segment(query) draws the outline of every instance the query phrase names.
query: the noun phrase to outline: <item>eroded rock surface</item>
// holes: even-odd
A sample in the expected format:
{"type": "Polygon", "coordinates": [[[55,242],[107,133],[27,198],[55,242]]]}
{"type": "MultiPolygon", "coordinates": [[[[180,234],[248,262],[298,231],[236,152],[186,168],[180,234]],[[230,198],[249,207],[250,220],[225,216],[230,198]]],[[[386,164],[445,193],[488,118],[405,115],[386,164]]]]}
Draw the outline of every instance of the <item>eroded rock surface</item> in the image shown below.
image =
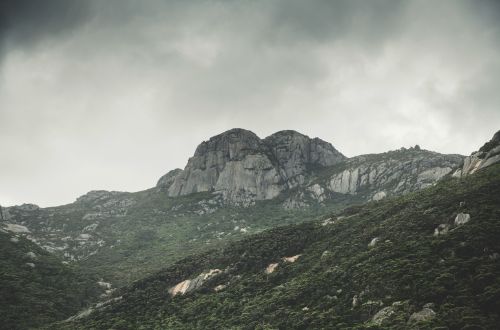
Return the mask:
{"type": "MultiPolygon", "coordinates": [[[[462,162],[463,157],[458,155],[445,155],[423,150],[409,149],[402,149],[378,155],[370,155],[354,157],[346,161],[346,165],[343,171],[333,174],[329,179],[327,187],[330,191],[343,194],[358,194],[368,191],[372,191],[376,189],[384,189],[384,197],[386,196],[405,193],[418,190],[432,185],[441,178],[449,173],[462,162]]],[[[374,200],[380,199],[383,194],[375,195],[374,200]]]]}
{"type": "Polygon", "coordinates": [[[175,170],[168,173],[159,180],[157,187],[168,191],[169,196],[173,197],[199,192],[212,192],[220,195],[225,203],[243,206],[252,205],[255,201],[273,199],[285,191],[292,191],[291,195],[282,203],[285,209],[304,208],[313,203],[321,203],[337,194],[362,195],[364,200],[379,200],[390,196],[402,194],[430,186],[462,164],[464,157],[459,155],[445,155],[417,148],[402,148],[398,150],[376,155],[366,155],[349,158],[345,157],[330,144],[318,138],[312,138],[291,130],[281,131],[262,139],[250,131],[242,129],[232,129],[203,142],[197,147],[194,156],[190,158],[184,170],[175,170]]]}
{"type": "Polygon", "coordinates": [[[202,273],[193,279],[187,279],[181,282],[170,288],[168,292],[172,297],[178,295],[182,295],[195,290],[201,287],[205,282],[214,277],[223,273],[223,271],[219,269],[212,269],[206,273],[202,273]]]}
{"type": "Polygon", "coordinates": [[[474,173],[482,169],[492,165],[500,162],[500,131],[497,131],[489,142],[485,143],[480,149],[464,159],[463,165],[457,170],[452,174],[456,177],[459,177],[469,175],[474,173]]]}
{"type": "Polygon", "coordinates": [[[410,316],[408,323],[424,322],[429,321],[436,317],[436,312],[432,309],[429,307],[425,307],[424,305],[424,307],[421,311],[415,312],[410,316]]]}
{"type": "Polygon", "coordinates": [[[168,190],[169,196],[176,196],[199,192],[211,191],[221,194],[226,201],[241,205],[250,205],[252,201],[271,199],[279,195],[282,191],[303,183],[307,168],[311,166],[332,166],[346,158],[330,144],[317,138],[313,139],[294,131],[284,131],[276,133],[262,140],[252,132],[241,129],[233,129],[215,136],[199,145],[183,171],[176,175],[168,190]]]}
{"type": "Polygon", "coordinates": [[[471,220],[470,214],[464,213],[460,213],[455,217],[454,223],[458,226],[462,225],[470,221],[470,218],[471,220]]]}

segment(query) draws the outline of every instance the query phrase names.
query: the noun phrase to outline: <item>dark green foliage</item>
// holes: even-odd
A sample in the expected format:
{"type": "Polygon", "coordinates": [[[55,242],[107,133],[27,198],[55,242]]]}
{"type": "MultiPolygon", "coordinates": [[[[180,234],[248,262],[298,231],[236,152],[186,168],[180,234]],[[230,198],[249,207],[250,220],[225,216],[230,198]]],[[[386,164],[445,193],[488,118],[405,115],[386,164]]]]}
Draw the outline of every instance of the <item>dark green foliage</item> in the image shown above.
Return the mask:
{"type": "Polygon", "coordinates": [[[484,144],[479,150],[481,152],[487,153],[496,147],[500,144],[500,131],[497,131],[494,135],[492,139],[484,144]]]}
{"type": "Polygon", "coordinates": [[[498,329],[500,322],[500,164],[463,179],[447,179],[424,191],[348,209],[332,217],[336,223],[324,225],[322,220],[271,229],[229,244],[225,247],[190,256],[151,276],[121,290],[122,300],[95,312],[85,319],[49,327],[61,329],[403,329],[498,329]],[[169,297],[168,289],[179,282],[213,268],[226,269],[225,273],[206,282],[201,289],[183,296],[169,297]],[[436,317],[426,321],[408,323],[411,314],[421,310],[426,303],[433,303],[436,317]],[[383,307],[394,305],[400,307],[380,326],[371,319],[383,307]],[[454,226],[454,219],[458,212],[470,213],[471,221],[461,226],[454,226]],[[452,228],[446,235],[433,236],[434,229],[441,224],[449,224],[452,228]],[[265,274],[263,269],[272,262],[279,262],[275,273],[265,274]],[[281,258],[303,254],[295,263],[285,263],[281,258]],[[228,285],[223,291],[215,292],[214,287],[223,284],[228,285]],[[376,237],[380,239],[371,248],[367,245],[376,237]],[[353,296],[359,299],[353,307],[353,296]]]}
{"type": "Polygon", "coordinates": [[[102,291],[97,284],[97,279],[84,275],[77,269],[63,264],[56,258],[29,241],[21,237],[17,238],[7,233],[0,233],[0,329],[23,329],[42,325],[69,317],[96,299],[102,291]],[[31,252],[35,254],[34,258],[26,254],[31,252]]]}

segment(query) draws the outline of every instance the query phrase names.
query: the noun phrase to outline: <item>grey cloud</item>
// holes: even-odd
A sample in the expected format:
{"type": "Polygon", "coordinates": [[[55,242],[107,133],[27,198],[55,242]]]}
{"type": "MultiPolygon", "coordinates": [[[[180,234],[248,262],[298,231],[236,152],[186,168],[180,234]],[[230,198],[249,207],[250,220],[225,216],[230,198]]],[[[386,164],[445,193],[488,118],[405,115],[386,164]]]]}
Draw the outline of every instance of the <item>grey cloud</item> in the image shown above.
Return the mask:
{"type": "Polygon", "coordinates": [[[61,0],[47,0],[41,1],[19,0],[5,0],[0,3],[0,61],[7,48],[30,47],[35,46],[48,38],[58,38],[79,26],[89,18],[90,12],[89,2],[84,0],[73,0],[69,1],[61,0]]]}
{"type": "Polygon", "coordinates": [[[500,85],[499,2],[484,0],[431,1],[352,0],[330,1],[273,0],[239,1],[207,0],[191,1],[79,0],[13,1],[2,2],[0,40],[4,42],[5,59],[0,70],[0,149],[10,151],[0,156],[0,203],[30,201],[47,205],[67,202],[93,188],[135,190],[150,187],[167,169],[182,167],[200,141],[227,129],[240,126],[252,130],[262,137],[281,129],[293,129],[328,140],[347,155],[383,151],[416,144],[438,151],[468,153],[476,149],[498,129],[500,100],[497,91],[500,85]]]}

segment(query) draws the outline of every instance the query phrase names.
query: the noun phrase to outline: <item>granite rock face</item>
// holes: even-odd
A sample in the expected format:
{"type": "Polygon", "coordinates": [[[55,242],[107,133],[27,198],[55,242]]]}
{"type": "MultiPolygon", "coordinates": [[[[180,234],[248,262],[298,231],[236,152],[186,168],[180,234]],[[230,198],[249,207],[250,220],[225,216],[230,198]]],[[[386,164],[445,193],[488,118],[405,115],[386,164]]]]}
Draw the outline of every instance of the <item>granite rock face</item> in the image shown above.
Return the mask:
{"type": "Polygon", "coordinates": [[[264,139],[264,142],[268,145],[278,164],[281,176],[286,178],[286,183],[290,189],[304,182],[304,175],[308,166],[318,166],[323,167],[335,165],[346,158],[330,144],[318,138],[312,139],[295,131],[288,130],[278,132],[264,139]]]}
{"type": "Polygon", "coordinates": [[[372,200],[379,200],[381,196],[377,189],[384,190],[384,197],[390,195],[401,194],[425,188],[432,185],[459,165],[464,157],[457,155],[445,155],[415,148],[402,149],[382,154],[353,157],[346,162],[343,170],[333,174],[326,183],[326,189],[336,193],[347,194],[374,193],[372,200]]]}
{"type": "Polygon", "coordinates": [[[464,157],[460,155],[446,155],[422,149],[418,146],[377,154],[364,155],[350,158],[345,157],[330,144],[318,138],[312,138],[291,130],[281,131],[262,139],[252,132],[244,129],[232,129],[201,143],[197,148],[194,156],[190,158],[184,170],[175,170],[168,173],[158,181],[157,187],[168,192],[169,196],[174,197],[199,192],[211,192],[219,195],[225,203],[243,206],[252,205],[255,201],[273,199],[285,191],[291,192],[283,204],[286,209],[303,208],[312,203],[321,203],[340,194],[354,196],[361,201],[378,200],[395,195],[403,194],[431,186],[443,177],[450,174],[464,162],[464,157]]]}
{"type": "Polygon", "coordinates": [[[156,187],[162,190],[166,189],[167,191],[174,181],[176,176],[182,172],[182,170],[180,169],[175,169],[170,171],[166,174],[161,177],[158,181],[156,187]]]}
{"type": "Polygon", "coordinates": [[[277,196],[283,191],[303,183],[306,170],[310,167],[321,167],[334,165],[342,161],[346,158],[330,144],[317,138],[313,139],[294,131],[284,131],[278,132],[262,140],[252,132],[241,129],[232,129],[203,142],[197,147],[194,156],[190,158],[184,170],[176,174],[168,190],[169,196],[176,196],[199,192],[211,191],[222,195],[224,200],[239,205],[248,205],[257,200],[271,199],[277,196]]]}
{"type": "Polygon", "coordinates": [[[491,140],[483,145],[480,149],[464,159],[463,166],[454,172],[453,176],[458,177],[469,175],[474,173],[479,170],[500,162],[500,131],[497,131],[491,140]]]}

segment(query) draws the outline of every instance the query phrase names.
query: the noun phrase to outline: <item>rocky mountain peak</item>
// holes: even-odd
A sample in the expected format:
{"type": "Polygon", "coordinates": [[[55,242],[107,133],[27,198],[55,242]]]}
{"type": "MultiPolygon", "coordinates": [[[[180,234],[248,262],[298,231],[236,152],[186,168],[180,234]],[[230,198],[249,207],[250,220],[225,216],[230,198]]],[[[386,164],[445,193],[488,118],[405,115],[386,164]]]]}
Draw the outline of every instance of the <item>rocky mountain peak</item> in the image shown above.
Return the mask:
{"type": "MultiPolygon", "coordinates": [[[[294,130],[282,130],[262,139],[252,132],[244,129],[233,129],[212,137],[199,145],[184,169],[171,171],[159,180],[158,187],[172,197],[199,192],[212,192],[221,196],[225,202],[238,205],[251,205],[257,200],[263,200],[275,198],[284,191],[294,189],[285,203],[286,207],[299,207],[308,203],[308,198],[321,202],[338,194],[357,196],[361,199],[378,199],[382,196],[392,196],[428,187],[458,167],[464,161],[461,155],[445,155],[424,150],[419,147],[406,148],[382,154],[364,155],[351,158],[347,158],[331,144],[318,138],[311,138],[294,130]]],[[[497,152],[494,145],[488,153],[497,152]]]]}
{"type": "Polygon", "coordinates": [[[291,158],[300,159],[305,163],[317,164],[324,166],[330,166],[336,164],[340,160],[346,158],[329,143],[318,138],[314,138],[312,139],[307,136],[292,130],[284,130],[273,134],[264,139],[264,141],[272,150],[278,160],[288,160],[291,158]]]}
{"type": "Polygon", "coordinates": [[[202,157],[210,153],[216,153],[216,156],[228,160],[239,160],[249,154],[261,152],[263,151],[264,147],[259,137],[251,131],[239,128],[235,128],[222,133],[211,138],[207,141],[202,142],[197,148],[193,157],[202,157]]]}
{"type": "Polygon", "coordinates": [[[304,174],[308,166],[328,166],[336,164],[346,158],[330,144],[317,138],[312,139],[305,135],[291,130],[277,132],[264,139],[260,139],[256,134],[250,131],[237,128],[225,132],[213,137],[199,145],[183,171],[177,173],[173,179],[164,177],[159,181],[159,185],[167,189],[170,196],[184,195],[196,192],[211,191],[220,193],[227,201],[244,204],[257,200],[275,198],[280,192],[303,182],[304,174]]]}
{"type": "Polygon", "coordinates": [[[283,172],[283,175],[288,178],[288,186],[292,187],[303,183],[304,176],[303,175],[308,166],[330,166],[338,163],[347,158],[339,152],[329,143],[317,138],[312,139],[307,136],[292,130],[284,130],[273,134],[263,140],[271,151],[283,172]]]}

